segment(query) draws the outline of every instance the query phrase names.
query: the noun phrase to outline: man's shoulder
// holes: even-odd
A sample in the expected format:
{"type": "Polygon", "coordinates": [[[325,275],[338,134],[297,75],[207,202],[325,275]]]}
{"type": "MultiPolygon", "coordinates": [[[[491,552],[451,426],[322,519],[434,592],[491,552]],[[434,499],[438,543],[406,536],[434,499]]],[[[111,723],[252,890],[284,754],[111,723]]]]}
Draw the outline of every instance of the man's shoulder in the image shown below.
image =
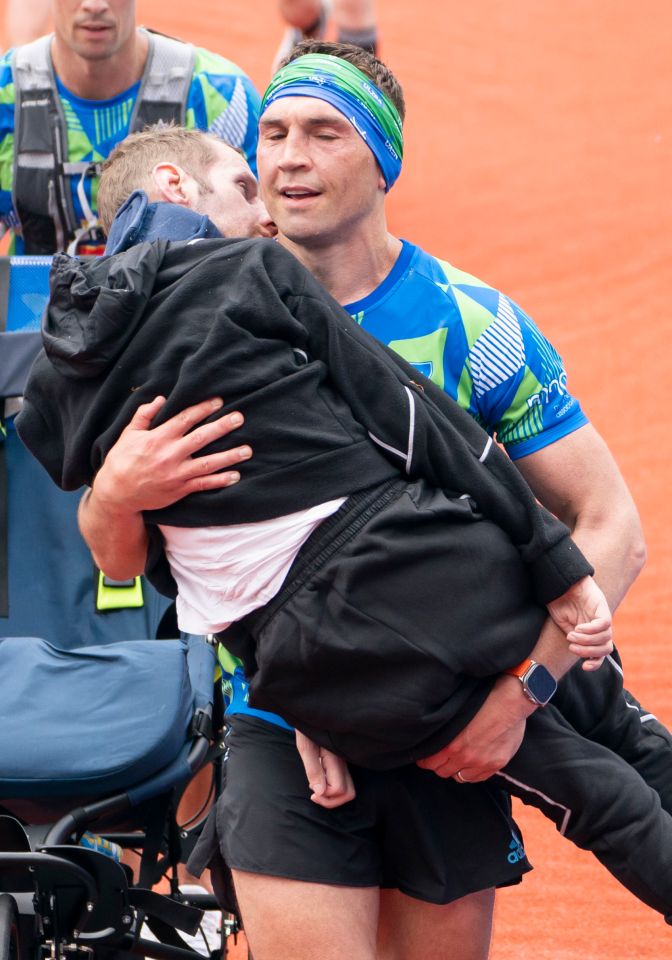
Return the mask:
{"type": "Polygon", "coordinates": [[[462,405],[473,410],[485,427],[495,432],[513,459],[536,451],[554,442],[587,422],[578,402],[567,390],[567,377],[561,357],[524,310],[506,294],[475,276],[423,251],[418,260],[419,268],[450,296],[459,314],[464,334],[464,366],[461,371],[457,397],[462,405]]]}
{"type": "Polygon", "coordinates": [[[187,104],[186,126],[210,131],[234,146],[243,149],[252,169],[256,174],[255,159],[257,126],[260,98],[250,79],[240,67],[234,62],[203,48],[195,48],[195,55],[193,72],[187,104]]]}
{"type": "MultiPolygon", "coordinates": [[[[209,242],[211,261],[230,262],[232,271],[237,274],[255,275],[260,282],[266,276],[278,291],[285,294],[289,293],[316,297],[320,300],[327,295],[324,289],[294,255],[274,239],[254,237],[223,239],[209,242]]],[[[193,260],[196,264],[199,259],[197,255],[193,260]]],[[[196,248],[206,245],[195,244],[196,248]]]]}
{"type": "Polygon", "coordinates": [[[194,47],[194,77],[203,76],[242,78],[247,79],[247,75],[240,66],[233,61],[226,58],[205,48],[199,47],[194,47]]]}
{"type": "Polygon", "coordinates": [[[533,320],[511,297],[482,279],[455,266],[451,262],[432,255],[417,247],[418,254],[413,269],[449,297],[458,314],[464,329],[469,347],[473,348],[493,325],[500,331],[499,336],[507,340],[512,339],[529,338],[536,343],[546,342],[533,320]]]}
{"type": "Polygon", "coordinates": [[[400,298],[411,295],[415,286],[425,299],[424,303],[432,304],[431,310],[442,304],[448,315],[464,326],[470,344],[494,321],[503,300],[509,302],[501,292],[477,277],[455,266],[448,260],[430,253],[421,247],[408,244],[413,252],[399,294],[400,298]]]}
{"type": "MultiPolygon", "coordinates": [[[[200,271],[217,270],[229,269],[241,275],[252,270],[268,272],[279,270],[278,282],[282,281],[282,275],[298,275],[309,279],[310,275],[294,256],[274,240],[267,238],[246,238],[202,237],[194,240],[171,240],[167,246],[164,261],[166,265],[173,265],[185,272],[191,270],[200,271]]],[[[220,280],[224,284],[230,282],[221,275],[220,280]]]]}
{"type": "Polygon", "coordinates": [[[149,38],[151,43],[155,45],[163,41],[169,52],[171,47],[177,45],[188,48],[193,56],[193,73],[194,77],[206,75],[235,77],[247,77],[242,68],[235,62],[211,50],[196,45],[180,38],[167,36],[141,27],[139,32],[144,32],[149,38]]]}
{"type": "Polygon", "coordinates": [[[433,283],[448,296],[455,300],[460,311],[470,312],[471,304],[488,303],[495,297],[503,296],[500,292],[488,283],[468,272],[454,265],[451,261],[432,254],[417,246],[413,264],[414,271],[433,283]],[[462,298],[463,293],[467,295],[468,299],[462,298]]]}

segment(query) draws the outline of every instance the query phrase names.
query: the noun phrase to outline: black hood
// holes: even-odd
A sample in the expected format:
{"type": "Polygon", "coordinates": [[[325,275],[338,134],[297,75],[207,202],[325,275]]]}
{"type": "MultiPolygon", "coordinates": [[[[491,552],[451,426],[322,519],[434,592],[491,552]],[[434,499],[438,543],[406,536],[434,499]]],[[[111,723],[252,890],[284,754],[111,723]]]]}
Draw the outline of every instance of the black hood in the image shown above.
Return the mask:
{"type": "Polygon", "coordinates": [[[150,298],[156,275],[162,261],[167,243],[160,242],[140,245],[141,256],[105,257],[84,264],[77,259],[64,254],[57,254],[54,258],[50,274],[50,299],[42,322],[42,340],[45,351],[55,369],[64,376],[75,379],[87,379],[101,375],[113,364],[134,334],[150,298]]]}
{"type": "Polygon", "coordinates": [[[55,255],[50,275],[50,300],[43,320],[42,337],[45,351],[56,369],[65,376],[76,379],[85,379],[98,376],[113,364],[135,332],[150,298],[167,246],[166,241],[192,241],[208,238],[220,238],[221,234],[208,218],[183,207],[167,203],[150,203],[143,191],[135,191],[119,209],[111,228],[106,253],[115,254],[133,247],[139,249],[123,257],[107,256],[83,263],[62,253],[55,255]]]}

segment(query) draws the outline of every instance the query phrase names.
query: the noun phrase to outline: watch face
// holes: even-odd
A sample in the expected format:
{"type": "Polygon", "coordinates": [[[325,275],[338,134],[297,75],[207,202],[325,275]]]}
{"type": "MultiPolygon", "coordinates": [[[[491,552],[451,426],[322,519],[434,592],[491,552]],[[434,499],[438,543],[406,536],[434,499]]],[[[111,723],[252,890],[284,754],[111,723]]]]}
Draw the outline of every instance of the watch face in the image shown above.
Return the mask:
{"type": "Polygon", "coordinates": [[[534,700],[543,705],[549,701],[557,689],[557,684],[555,680],[548,670],[542,664],[535,664],[530,670],[525,679],[526,685],[534,700]]]}

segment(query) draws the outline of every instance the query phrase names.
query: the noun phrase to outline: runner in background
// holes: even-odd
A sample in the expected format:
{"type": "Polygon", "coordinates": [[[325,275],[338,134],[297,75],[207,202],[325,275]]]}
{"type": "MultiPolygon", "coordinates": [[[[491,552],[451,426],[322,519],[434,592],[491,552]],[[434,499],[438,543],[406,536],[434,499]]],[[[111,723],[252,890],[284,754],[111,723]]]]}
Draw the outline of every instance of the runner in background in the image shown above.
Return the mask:
{"type": "Polygon", "coordinates": [[[336,40],[362,47],[375,55],[377,51],[378,35],[374,0],[279,0],[279,11],[288,25],[273,62],[273,74],[277,70],[281,60],[288,55],[294,45],[304,39],[324,39],[328,29],[328,20],[332,20],[336,30],[336,40]]]}

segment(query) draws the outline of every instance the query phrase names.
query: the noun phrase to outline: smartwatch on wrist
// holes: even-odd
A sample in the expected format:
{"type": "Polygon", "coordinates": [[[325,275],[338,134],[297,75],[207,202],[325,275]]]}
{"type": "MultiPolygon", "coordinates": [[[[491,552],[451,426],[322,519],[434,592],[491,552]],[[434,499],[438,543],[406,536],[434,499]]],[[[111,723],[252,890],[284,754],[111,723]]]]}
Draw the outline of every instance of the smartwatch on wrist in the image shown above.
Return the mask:
{"type": "Polygon", "coordinates": [[[557,682],[548,670],[541,664],[531,659],[526,659],[519,665],[506,671],[506,674],[517,677],[521,682],[524,694],[532,703],[542,707],[548,703],[556,691],[557,687],[557,682]]]}

